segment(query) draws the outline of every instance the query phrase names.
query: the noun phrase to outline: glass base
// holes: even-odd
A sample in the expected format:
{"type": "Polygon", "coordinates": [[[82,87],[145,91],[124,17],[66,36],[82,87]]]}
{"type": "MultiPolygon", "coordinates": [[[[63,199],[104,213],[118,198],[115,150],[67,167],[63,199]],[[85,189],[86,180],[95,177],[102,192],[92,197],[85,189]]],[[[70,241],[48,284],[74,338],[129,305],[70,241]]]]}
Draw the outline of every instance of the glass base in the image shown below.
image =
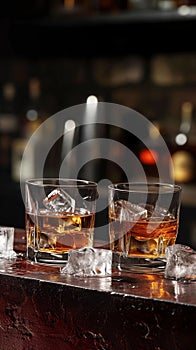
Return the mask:
{"type": "Polygon", "coordinates": [[[35,263],[51,265],[52,264],[66,264],[68,259],[68,253],[63,253],[61,254],[49,252],[35,251],[32,248],[28,247],[27,250],[27,259],[35,263]]]}
{"type": "Polygon", "coordinates": [[[162,258],[158,258],[154,259],[137,257],[126,257],[122,256],[119,254],[113,253],[113,262],[112,264],[114,269],[116,269],[120,271],[127,271],[139,273],[149,273],[147,274],[159,273],[164,272],[166,263],[166,260],[162,258]]]}

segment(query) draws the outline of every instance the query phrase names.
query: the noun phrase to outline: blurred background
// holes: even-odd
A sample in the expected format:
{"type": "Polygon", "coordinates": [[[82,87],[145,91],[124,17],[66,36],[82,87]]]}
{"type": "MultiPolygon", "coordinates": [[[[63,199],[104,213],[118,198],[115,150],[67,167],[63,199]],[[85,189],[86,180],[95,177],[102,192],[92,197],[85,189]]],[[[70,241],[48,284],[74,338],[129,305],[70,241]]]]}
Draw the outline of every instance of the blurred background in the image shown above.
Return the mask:
{"type": "MultiPolygon", "coordinates": [[[[196,1],[182,0],[63,0],[20,0],[1,3],[0,22],[0,195],[1,200],[0,225],[24,227],[24,207],[20,191],[20,162],[27,141],[39,125],[50,116],[65,108],[86,102],[89,96],[95,96],[98,101],[117,103],[136,110],[153,122],[165,140],[171,153],[174,164],[173,180],[183,186],[180,229],[178,240],[196,249],[196,75],[196,45],[195,41],[196,21],[196,1]]],[[[137,146],[137,153],[149,178],[154,178],[154,162],[156,157],[152,157],[153,149],[149,151],[137,146]]],[[[55,153],[49,157],[47,176],[55,175],[54,168],[58,166],[60,146],[56,144],[55,153]]],[[[149,129],[148,135],[156,145],[156,136],[149,129]]],[[[100,180],[104,174],[100,172],[95,180],[100,180]]],[[[26,168],[31,167],[31,158],[26,168]]]]}

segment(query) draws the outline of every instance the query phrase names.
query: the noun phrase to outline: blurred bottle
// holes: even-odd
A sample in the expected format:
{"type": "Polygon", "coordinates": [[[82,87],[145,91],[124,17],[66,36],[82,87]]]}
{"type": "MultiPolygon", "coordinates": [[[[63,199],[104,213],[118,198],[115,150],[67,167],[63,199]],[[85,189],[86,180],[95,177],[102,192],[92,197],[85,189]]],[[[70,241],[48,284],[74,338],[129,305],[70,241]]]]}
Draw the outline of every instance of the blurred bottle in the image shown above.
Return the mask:
{"type": "Polygon", "coordinates": [[[193,127],[193,104],[189,102],[184,102],[181,107],[181,119],[179,128],[178,132],[173,140],[171,147],[172,158],[173,162],[173,177],[175,182],[180,183],[189,183],[196,182],[196,146],[195,133],[193,127]]]}
{"type": "Polygon", "coordinates": [[[0,109],[0,168],[1,176],[3,176],[7,179],[10,178],[11,168],[11,156],[12,144],[13,140],[18,134],[18,120],[17,116],[16,97],[16,92],[15,87],[13,83],[7,83],[3,85],[2,92],[1,104],[0,109]]]}
{"type": "Polygon", "coordinates": [[[39,126],[41,122],[42,117],[41,106],[41,97],[42,99],[41,92],[41,85],[40,80],[36,78],[33,78],[29,80],[28,87],[28,101],[24,109],[23,126],[21,131],[23,136],[28,139],[32,134],[39,126]]]}
{"type": "MultiPolygon", "coordinates": [[[[20,134],[18,138],[13,141],[12,148],[12,179],[17,182],[20,181],[20,170],[23,153],[28,142],[32,135],[38,128],[45,119],[48,118],[49,114],[44,108],[43,103],[43,99],[40,80],[36,78],[29,79],[28,88],[28,99],[23,111],[24,116],[20,118],[22,121],[20,129],[20,134]]],[[[37,152],[37,148],[33,148],[31,153],[29,153],[29,158],[26,160],[27,164],[25,168],[26,172],[22,175],[25,178],[34,176],[35,172],[35,153],[37,152]]],[[[25,159],[22,161],[25,162],[25,159]]]]}

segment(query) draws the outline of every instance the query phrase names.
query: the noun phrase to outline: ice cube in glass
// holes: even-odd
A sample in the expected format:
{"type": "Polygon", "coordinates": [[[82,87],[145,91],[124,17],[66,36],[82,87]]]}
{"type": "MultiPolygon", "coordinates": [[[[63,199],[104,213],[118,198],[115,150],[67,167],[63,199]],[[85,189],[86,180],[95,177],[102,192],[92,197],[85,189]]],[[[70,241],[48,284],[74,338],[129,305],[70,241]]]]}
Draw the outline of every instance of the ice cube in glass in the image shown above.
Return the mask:
{"type": "Polygon", "coordinates": [[[65,190],[59,189],[55,189],[49,193],[45,199],[44,197],[43,203],[47,209],[48,209],[53,212],[74,212],[75,208],[75,201],[65,190]]]}

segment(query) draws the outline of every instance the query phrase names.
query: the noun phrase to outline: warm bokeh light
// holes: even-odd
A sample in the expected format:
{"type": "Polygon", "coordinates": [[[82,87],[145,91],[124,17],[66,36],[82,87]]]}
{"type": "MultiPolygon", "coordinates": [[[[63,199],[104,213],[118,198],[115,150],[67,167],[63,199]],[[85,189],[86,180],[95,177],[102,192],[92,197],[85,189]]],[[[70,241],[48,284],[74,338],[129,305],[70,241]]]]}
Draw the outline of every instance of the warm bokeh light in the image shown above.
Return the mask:
{"type": "Polygon", "coordinates": [[[156,151],[155,150],[145,149],[140,152],[139,157],[142,163],[148,165],[152,165],[156,163],[158,159],[158,155],[156,151]]]}

